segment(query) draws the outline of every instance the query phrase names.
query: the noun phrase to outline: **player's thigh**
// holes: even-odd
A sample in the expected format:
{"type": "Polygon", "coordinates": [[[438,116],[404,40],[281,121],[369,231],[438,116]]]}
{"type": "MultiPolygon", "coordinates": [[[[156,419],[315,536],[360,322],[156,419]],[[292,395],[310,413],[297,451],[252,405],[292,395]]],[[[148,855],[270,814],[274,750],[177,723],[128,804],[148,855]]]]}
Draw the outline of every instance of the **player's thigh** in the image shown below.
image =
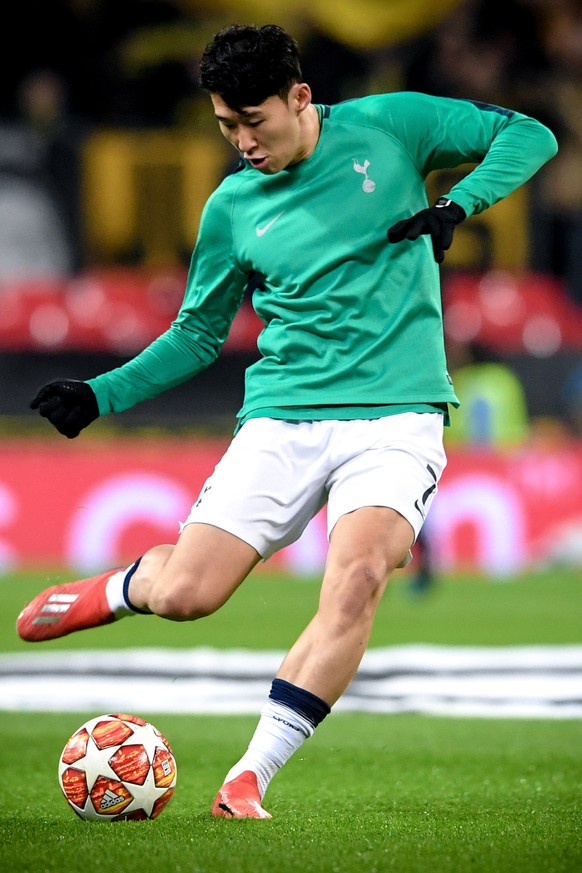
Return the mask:
{"type": "Polygon", "coordinates": [[[233,534],[212,525],[193,523],[184,527],[177,542],[154,583],[152,596],[156,601],[156,612],[178,618],[195,618],[211,614],[226,602],[261,558],[253,547],[233,534]]]}
{"type": "Polygon", "coordinates": [[[279,420],[260,418],[251,420],[244,424],[204,485],[184,525],[184,531],[193,523],[213,525],[236,536],[253,547],[265,560],[278,550],[297,540],[311,519],[322,506],[326,499],[325,483],[328,471],[325,452],[325,435],[319,422],[299,422],[295,424],[279,420]]]}
{"type": "Polygon", "coordinates": [[[370,506],[357,509],[342,516],[335,525],[331,535],[321,594],[322,608],[338,608],[358,614],[362,609],[375,608],[384,591],[387,582],[394,568],[398,566],[414,541],[414,530],[409,522],[397,511],[384,506],[370,506]]]}
{"type": "Polygon", "coordinates": [[[318,620],[339,636],[358,626],[367,637],[378,605],[384,593],[390,574],[412,543],[414,533],[409,523],[394,510],[383,506],[361,508],[342,516],[334,528],[330,539],[329,550],[319,599],[318,620]]]}
{"type": "Polygon", "coordinates": [[[360,563],[372,562],[386,568],[388,573],[398,566],[414,542],[414,530],[410,522],[397,511],[389,507],[381,506],[365,506],[343,515],[336,523],[330,536],[330,543],[326,567],[343,567],[355,562],[360,563]]]}
{"type": "MultiPolygon", "coordinates": [[[[416,539],[437,491],[438,483],[447,462],[443,444],[443,420],[441,415],[434,413],[405,413],[376,420],[347,422],[350,427],[343,440],[350,449],[337,465],[330,483],[328,507],[328,530],[331,534],[342,517],[359,509],[367,507],[382,507],[397,511],[397,515],[386,517],[396,519],[400,516],[408,521],[416,539]]],[[[397,523],[390,528],[399,529],[401,524],[397,523]]]]}

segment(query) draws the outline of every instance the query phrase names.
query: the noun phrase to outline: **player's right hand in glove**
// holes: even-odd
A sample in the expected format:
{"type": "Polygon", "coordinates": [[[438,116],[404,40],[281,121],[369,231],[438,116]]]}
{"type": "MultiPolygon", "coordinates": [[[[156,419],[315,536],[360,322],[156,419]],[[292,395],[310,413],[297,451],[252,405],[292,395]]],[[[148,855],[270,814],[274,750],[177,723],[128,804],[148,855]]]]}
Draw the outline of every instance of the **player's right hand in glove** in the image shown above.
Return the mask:
{"type": "Polygon", "coordinates": [[[395,243],[406,239],[414,241],[422,234],[430,234],[435,262],[443,263],[445,253],[452,243],[455,226],[466,218],[466,213],[463,208],[449,199],[441,197],[433,207],[424,209],[409,218],[401,220],[389,228],[387,236],[390,242],[395,243]]]}
{"type": "Polygon", "coordinates": [[[77,437],[82,430],[99,417],[99,409],[95,394],[90,386],[86,382],[68,379],[51,381],[43,386],[31,402],[30,407],[38,410],[41,416],[47,418],[60,433],[70,439],[77,437]]]}

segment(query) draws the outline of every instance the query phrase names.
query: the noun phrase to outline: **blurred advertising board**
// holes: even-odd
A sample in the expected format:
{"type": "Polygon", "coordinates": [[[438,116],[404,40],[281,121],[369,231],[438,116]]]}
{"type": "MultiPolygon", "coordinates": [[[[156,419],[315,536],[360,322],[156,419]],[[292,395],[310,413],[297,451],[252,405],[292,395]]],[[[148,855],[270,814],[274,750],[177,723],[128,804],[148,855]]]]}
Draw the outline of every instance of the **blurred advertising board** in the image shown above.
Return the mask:
{"type": "MultiPolygon", "coordinates": [[[[43,440],[5,440],[0,449],[0,573],[21,567],[68,567],[82,574],[128,563],[151,546],[177,539],[179,526],[225,448],[227,441],[148,438],[94,441],[86,438],[70,443],[51,436],[43,440]]],[[[553,563],[582,564],[582,442],[565,443],[552,449],[527,448],[506,452],[448,449],[449,461],[426,527],[436,567],[445,572],[475,570],[501,577],[553,563]]],[[[300,541],[272,558],[269,564],[303,575],[320,572],[325,560],[326,542],[325,518],[323,512],[311,523],[300,541]]]]}

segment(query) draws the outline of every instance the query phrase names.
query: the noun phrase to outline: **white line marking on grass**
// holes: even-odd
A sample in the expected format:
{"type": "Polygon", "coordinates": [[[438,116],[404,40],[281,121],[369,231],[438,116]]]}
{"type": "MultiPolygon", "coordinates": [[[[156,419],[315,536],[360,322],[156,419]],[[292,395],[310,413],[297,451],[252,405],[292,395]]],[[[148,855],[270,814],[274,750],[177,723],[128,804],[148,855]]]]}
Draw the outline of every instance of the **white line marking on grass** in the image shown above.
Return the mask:
{"type": "MultiPolygon", "coordinates": [[[[0,709],[38,711],[135,711],[189,713],[258,713],[285,653],[278,651],[143,648],[139,649],[24,653],[0,655],[0,709]]],[[[485,648],[412,645],[368,650],[354,681],[333,710],[384,713],[410,712],[454,716],[573,719],[582,719],[582,646],[540,646],[485,648]]]]}

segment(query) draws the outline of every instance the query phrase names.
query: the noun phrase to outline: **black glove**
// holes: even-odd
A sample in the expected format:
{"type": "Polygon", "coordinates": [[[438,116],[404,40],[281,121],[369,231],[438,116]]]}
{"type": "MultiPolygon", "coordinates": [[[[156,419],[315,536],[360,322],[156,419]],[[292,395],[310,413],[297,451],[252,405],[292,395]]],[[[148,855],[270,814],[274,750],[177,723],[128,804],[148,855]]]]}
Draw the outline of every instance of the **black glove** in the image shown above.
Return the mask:
{"type": "Polygon", "coordinates": [[[399,242],[405,239],[414,241],[422,234],[430,234],[435,261],[439,264],[443,262],[445,253],[451,245],[455,226],[466,218],[466,213],[464,209],[449,199],[441,197],[433,207],[422,210],[411,217],[400,221],[390,227],[387,234],[390,242],[399,242]]]}
{"type": "Polygon", "coordinates": [[[96,397],[92,389],[86,382],[68,379],[51,381],[41,388],[30,404],[31,409],[38,409],[41,416],[46,417],[60,433],[70,439],[78,436],[81,430],[99,417],[99,410],[96,397]]]}

